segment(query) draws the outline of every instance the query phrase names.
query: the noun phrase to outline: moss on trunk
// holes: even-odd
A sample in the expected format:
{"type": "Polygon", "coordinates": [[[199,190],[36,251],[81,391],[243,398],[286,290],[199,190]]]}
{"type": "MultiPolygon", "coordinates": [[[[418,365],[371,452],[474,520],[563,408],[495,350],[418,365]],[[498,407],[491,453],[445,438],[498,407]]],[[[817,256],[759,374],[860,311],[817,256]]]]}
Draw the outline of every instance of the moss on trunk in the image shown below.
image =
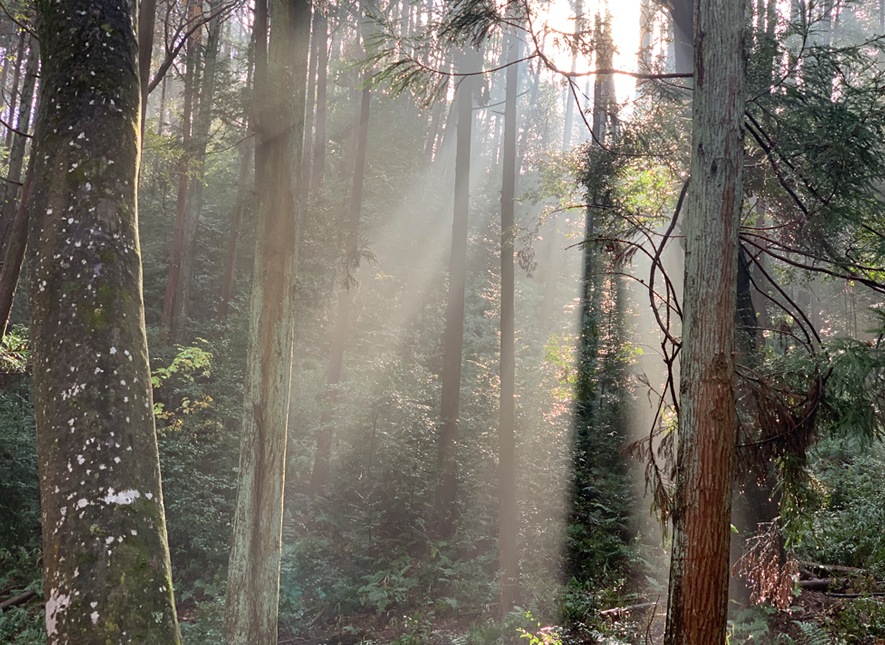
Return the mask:
{"type": "Polygon", "coordinates": [[[47,630],[50,643],[180,643],[174,606],[161,489],[141,291],[141,264],[137,231],[136,189],[139,154],[139,89],[133,1],[71,0],[61,3],[44,0],[37,2],[38,29],[42,46],[41,97],[34,142],[33,183],[30,211],[29,288],[32,325],[34,388],[42,506],[47,630]]]}

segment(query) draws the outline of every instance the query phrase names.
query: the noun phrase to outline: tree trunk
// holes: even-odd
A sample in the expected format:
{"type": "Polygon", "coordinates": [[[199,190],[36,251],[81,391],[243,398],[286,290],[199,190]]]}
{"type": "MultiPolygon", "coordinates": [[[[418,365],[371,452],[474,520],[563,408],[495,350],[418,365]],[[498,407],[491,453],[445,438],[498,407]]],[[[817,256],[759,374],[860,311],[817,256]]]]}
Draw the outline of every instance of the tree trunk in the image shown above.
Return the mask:
{"type": "Polygon", "coordinates": [[[23,187],[22,196],[5,250],[0,267],[0,341],[4,337],[7,329],[27,244],[28,212],[32,173],[29,171],[23,187]]]}
{"type": "MultiPolygon", "coordinates": [[[[367,87],[362,90],[356,129],[355,163],[350,206],[350,218],[343,267],[344,287],[338,292],[338,304],[327,379],[327,392],[320,427],[317,434],[317,446],[310,484],[310,494],[318,494],[327,484],[330,473],[331,449],[334,432],[332,417],[337,398],[336,388],[341,378],[344,354],[349,334],[350,311],[354,298],[352,273],[359,267],[359,235],[365,174],[371,99],[370,91],[367,87]]],[[[368,82],[368,73],[362,79],[368,82]]]]}
{"type": "MultiPolygon", "coordinates": [[[[566,95],[566,106],[563,135],[562,151],[571,149],[573,116],[575,101],[574,92],[571,85],[569,84],[566,95]]],[[[576,14],[575,19],[575,26],[571,48],[571,70],[572,74],[576,73],[578,52],[578,42],[582,35],[583,13],[583,4],[582,0],[577,0],[575,7],[576,14]]],[[[573,79],[569,79],[570,83],[573,79]]]]}
{"type": "Polygon", "coordinates": [[[182,117],[180,125],[180,134],[183,151],[178,170],[178,187],[175,226],[164,300],[161,325],[163,342],[167,342],[174,327],[178,284],[181,272],[189,173],[189,146],[191,135],[191,123],[193,107],[193,95],[196,82],[194,78],[195,56],[195,43],[192,39],[186,46],[182,117]]]}
{"type": "Polygon", "coordinates": [[[37,24],[43,51],[40,110],[34,142],[33,189],[30,212],[29,285],[34,367],[33,384],[41,494],[46,625],[49,643],[180,643],[167,547],[144,318],[136,201],[139,152],[139,86],[133,2],[120,0],[37,1],[37,24]]]}
{"type": "Polygon", "coordinates": [[[315,200],[321,194],[324,177],[325,162],[327,98],[328,46],[328,23],[324,7],[317,10],[318,17],[315,36],[318,40],[318,48],[316,98],[315,137],[314,139],[310,189],[310,194],[315,200]]]}
{"type": "Polygon", "coordinates": [[[32,38],[21,95],[21,99],[15,134],[10,155],[8,174],[9,182],[5,182],[5,197],[0,218],[0,255],[5,256],[7,247],[18,208],[19,181],[21,182],[26,147],[29,136],[26,134],[30,125],[32,106],[35,92],[39,61],[39,43],[32,38]]]}
{"type": "Polygon", "coordinates": [[[691,178],[687,206],[684,310],[677,473],[673,517],[674,536],[670,578],[670,588],[665,645],[712,645],[725,642],[730,524],[736,418],[735,407],[735,329],[738,221],[742,196],[744,55],[742,41],[745,19],[743,3],[730,0],[699,0],[694,17],[695,49],[691,178]]]}
{"type": "MultiPolygon", "coordinates": [[[[26,44],[29,39],[26,31],[22,30],[20,34],[15,63],[12,86],[9,101],[6,120],[11,124],[15,113],[16,97],[19,90],[19,85],[23,58],[26,44]]],[[[13,131],[9,128],[6,133],[5,146],[8,150],[12,145],[13,131]]]]}
{"type": "MultiPolygon", "coordinates": [[[[258,122],[260,155],[258,172],[265,174],[259,199],[247,369],[244,396],[245,413],[241,446],[237,501],[232,538],[225,615],[225,634],[229,645],[269,645],[277,642],[277,623],[289,394],[292,364],[295,272],[297,261],[297,222],[304,203],[301,168],[304,138],[304,116],[311,5],[305,0],[273,0],[271,32],[266,82],[256,93],[260,100],[258,122]]],[[[256,15],[264,12],[256,10],[255,30],[267,25],[256,15]]],[[[259,33],[257,43],[265,37],[259,33]]]]}
{"type": "MultiPolygon", "coordinates": [[[[240,144],[239,170],[237,200],[229,234],[227,252],[225,258],[219,304],[216,314],[216,321],[222,323],[226,320],[229,310],[230,301],[233,295],[240,231],[248,200],[249,186],[249,172],[255,149],[253,119],[250,113],[247,117],[246,130],[246,137],[240,144]]],[[[254,100],[255,91],[254,78],[255,49],[254,44],[255,40],[253,32],[253,38],[250,46],[246,85],[254,100]]]]}
{"type": "Polygon", "coordinates": [[[156,0],[141,0],[139,8],[138,21],[139,73],[141,92],[141,136],[143,140],[150,79],[150,72],[153,49],[155,20],[156,16],[156,0]]]}
{"type": "MultiPolygon", "coordinates": [[[[449,281],[443,342],[443,365],[441,377],[441,399],[440,428],[438,438],[437,478],[434,506],[434,523],[437,534],[442,538],[447,538],[454,534],[457,512],[457,445],[459,437],[459,410],[465,300],[471,142],[472,137],[474,76],[463,76],[457,86],[456,95],[457,130],[455,172],[453,229],[449,271],[449,281]]],[[[459,68],[464,72],[477,70],[481,62],[475,49],[460,53],[459,68]]]]}
{"type": "MultiPolygon", "coordinates": [[[[312,25],[312,30],[309,59],[305,127],[305,141],[309,142],[313,140],[314,118],[315,110],[317,75],[319,48],[325,46],[325,32],[320,39],[319,31],[322,12],[318,11],[313,14],[312,25]]],[[[305,187],[311,186],[311,178],[313,155],[312,146],[306,144],[302,167],[303,177],[302,182],[305,187]]]]}
{"type": "Polygon", "coordinates": [[[501,619],[513,608],[519,597],[519,564],[517,538],[519,526],[516,489],[515,418],[515,328],[514,318],[515,272],[514,268],[515,210],[517,167],[517,111],[519,46],[516,38],[509,34],[505,38],[506,90],[502,160],[503,177],[501,195],[501,277],[500,364],[499,451],[498,495],[499,507],[499,560],[501,575],[501,594],[499,608],[501,619]]]}
{"type": "Polygon", "coordinates": [[[192,165],[190,183],[187,193],[182,241],[181,264],[176,292],[173,322],[173,331],[179,342],[183,342],[184,322],[189,313],[194,267],[196,256],[196,241],[203,201],[205,162],[213,110],[216,84],[216,65],[221,27],[221,18],[216,11],[216,2],[210,2],[210,11],[215,14],[209,23],[208,37],[204,49],[204,63],[202,73],[202,83],[192,136],[192,165]]]}
{"type": "Polygon", "coordinates": [[[240,144],[240,158],[237,201],[231,223],[231,228],[228,239],[228,246],[225,258],[220,299],[216,315],[216,321],[220,323],[225,321],[229,312],[230,303],[233,293],[239,244],[239,236],[244,214],[246,210],[250,164],[252,160],[254,148],[253,138],[250,136],[240,144]]]}

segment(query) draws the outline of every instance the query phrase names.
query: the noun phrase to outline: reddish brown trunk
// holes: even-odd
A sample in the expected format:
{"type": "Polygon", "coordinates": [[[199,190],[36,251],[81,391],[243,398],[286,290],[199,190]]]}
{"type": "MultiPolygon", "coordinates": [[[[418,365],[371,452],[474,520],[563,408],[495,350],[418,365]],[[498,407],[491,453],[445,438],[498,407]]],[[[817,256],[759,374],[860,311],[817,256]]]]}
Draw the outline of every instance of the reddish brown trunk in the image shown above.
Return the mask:
{"type": "Polygon", "coordinates": [[[736,419],[735,400],[735,319],[738,252],[737,234],[742,192],[744,94],[743,90],[744,56],[742,41],[745,20],[744,3],[731,0],[699,0],[695,7],[695,67],[693,101],[691,181],[688,189],[684,305],[677,471],[673,518],[674,533],[665,645],[715,645],[724,643],[728,600],[728,565],[736,419]]]}

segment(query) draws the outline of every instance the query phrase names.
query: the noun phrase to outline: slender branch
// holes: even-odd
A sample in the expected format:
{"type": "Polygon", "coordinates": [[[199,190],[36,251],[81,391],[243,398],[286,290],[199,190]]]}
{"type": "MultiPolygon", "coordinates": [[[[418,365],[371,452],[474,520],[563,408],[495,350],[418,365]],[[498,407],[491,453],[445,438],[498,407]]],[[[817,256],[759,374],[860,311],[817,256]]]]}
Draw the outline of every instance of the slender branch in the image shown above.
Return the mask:
{"type": "MultiPolygon", "coordinates": [[[[749,258],[760,270],[769,282],[792,307],[795,312],[801,317],[813,334],[818,344],[820,344],[821,339],[813,325],[801,309],[772,278],[763,265],[753,254],[748,254],[749,258]]],[[[809,345],[812,345],[812,340],[806,328],[800,325],[800,329],[802,330],[808,341],[809,345]]],[[[758,248],[763,248],[749,240],[745,240],[758,248]]],[[[791,312],[790,315],[795,319],[795,314],[791,312]]],[[[768,252],[765,248],[761,250],[768,252]]]]}
{"type": "Polygon", "coordinates": [[[690,177],[685,180],[676,205],[673,216],[660,244],[656,248],[650,271],[649,282],[650,303],[657,322],[660,328],[667,338],[674,346],[678,346],[679,342],[670,334],[668,326],[664,325],[659,312],[656,306],[652,295],[654,291],[655,275],[663,249],[676,225],[686,195],[690,180],[690,177]]]}
{"type": "Polygon", "coordinates": [[[0,125],[4,126],[10,131],[18,135],[22,136],[26,138],[33,138],[33,135],[21,131],[15,128],[9,124],[0,117],[0,125]]]}
{"type": "MultiPolygon", "coordinates": [[[[192,21],[195,23],[184,32],[183,28],[177,29],[173,37],[174,38],[181,36],[180,40],[169,50],[163,62],[149,84],[147,93],[150,94],[162,80],[177,57],[180,51],[192,35],[206,24],[215,18],[231,11],[237,6],[237,0],[232,1],[221,5],[215,10],[201,15],[199,19],[192,21]]],[[[183,25],[189,24],[187,20],[183,25]]]]}
{"type": "Polygon", "coordinates": [[[3,12],[12,22],[18,26],[32,37],[39,40],[37,35],[35,31],[29,26],[23,23],[16,19],[14,15],[10,12],[6,6],[4,1],[0,0],[0,8],[3,12]]]}

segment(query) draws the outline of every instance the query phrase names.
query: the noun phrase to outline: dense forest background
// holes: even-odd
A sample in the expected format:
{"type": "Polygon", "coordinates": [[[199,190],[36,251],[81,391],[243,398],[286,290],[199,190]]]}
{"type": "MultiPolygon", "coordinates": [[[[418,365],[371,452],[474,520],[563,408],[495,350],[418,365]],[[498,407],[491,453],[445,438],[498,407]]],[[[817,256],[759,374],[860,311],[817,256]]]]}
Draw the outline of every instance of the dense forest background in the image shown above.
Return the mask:
{"type": "MultiPolygon", "coordinates": [[[[316,2],[311,22],[298,238],[279,614],[280,643],[490,644],[501,642],[659,642],[666,601],[678,404],[683,228],[679,215],[689,170],[691,69],[685,67],[684,3],[666,8],[644,0],[631,9],[605,4],[491,2],[316,2]],[[503,562],[501,471],[509,466],[514,480],[513,567],[503,562]],[[501,452],[499,405],[512,399],[512,452],[501,452]],[[513,381],[502,370],[509,306],[513,314],[513,381]],[[506,108],[518,117],[508,146],[506,108]],[[502,219],[502,203],[513,205],[512,223],[502,219]],[[516,178],[506,198],[508,167],[516,178]]],[[[737,468],[733,520],[730,643],[878,643],[885,637],[885,450],[882,446],[885,216],[881,189],[885,174],[885,9],[881,2],[759,3],[748,15],[744,188],[737,295],[737,468]]],[[[265,187],[254,173],[256,46],[254,6],[234,0],[143,0],[155,17],[144,113],[138,204],[145,310],[168,537],[181,633],[187,643],[221,643],[238,472],[257,204],[265,187]]],[[[0,17],[0,194],[1,294],[15,295],[0,358],[0,643],[45,643],[39,492],[31,384],[28,287],[7,278],[39,91],[39,52],[30,3],[5,0],[0,17]]]]}

